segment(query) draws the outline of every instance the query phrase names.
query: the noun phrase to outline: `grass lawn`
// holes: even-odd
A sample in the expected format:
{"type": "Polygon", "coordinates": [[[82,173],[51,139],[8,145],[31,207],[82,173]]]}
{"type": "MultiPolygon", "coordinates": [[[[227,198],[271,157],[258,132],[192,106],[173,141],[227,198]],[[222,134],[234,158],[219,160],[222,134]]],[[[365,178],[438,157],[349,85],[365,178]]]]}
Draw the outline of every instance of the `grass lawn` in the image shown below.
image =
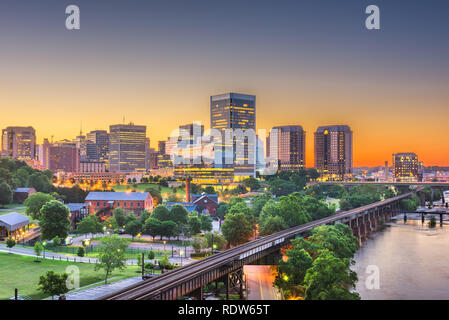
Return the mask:
{"type": "MultiPolygon", "coordinates": [[[[105,274],[103,270],[94,271],[95,264],[79,263],[42,259],[40,263],[35,263],[36,257],[23,256],[15,254],[11,254],[0,252],[0,300],[9,299],[14,293],[14,288],[18,288],[19,295],[26,295],[34,299],[42,299],[46,297],[43,293],[37,290],[39,276],[44,274],[50,270],[60,273],[65,272],[66,267],[72,265],[78,266],[80,273],[80,286],[82,287],[97,282],[104,281],[105,274]]],[[[109,277],[114,277],[114,281],[120,280],[138,275],[136,271],[141,269],[136,266],[128,266],[123,271],[115,270],[109,277]]]]}
{"type": "MultiPolygon", "coordinates": [[[[148,187],[152,186],[156,188],[156,189],[160,188],[158,184],[144,183],[141,183],[137,184],[137,191],[139,191],[144,192],[148,187]]],[[[111,186],[114,191],[119,192],[125,192],[127,188],[128,187],[133,188],[133,187],[132,183],[128,185],[115,185],[111,186]]],[[[169,187],[165,187],[161,186],[161,195],[165,198],[167,194],[171,194],[173,189],[169,187]]],[[[183,197],[185,197],[185,190],[178,187],[176,188],[178,196],[183,197]]]]}

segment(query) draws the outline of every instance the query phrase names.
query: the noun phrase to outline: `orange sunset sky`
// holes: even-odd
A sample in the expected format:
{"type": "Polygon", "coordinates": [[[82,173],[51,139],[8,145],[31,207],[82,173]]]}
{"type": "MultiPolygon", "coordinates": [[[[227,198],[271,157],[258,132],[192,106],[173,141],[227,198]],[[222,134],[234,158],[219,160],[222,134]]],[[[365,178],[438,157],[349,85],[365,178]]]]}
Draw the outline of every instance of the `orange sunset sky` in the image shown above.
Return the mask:
{"type": "Polygon", "coordinates": [[[257,7],[242,2],[229,25],[214,22],[233,7],[216,2],[215,6],[200,6],[199,1],[184,8],[182,3],[175,7],[161,1],[147,11],[134,4],[124,10],[117,3],[106,11],[90,1],[79,1],[83,19],[81,30],[70,32],[64,29],[64,6],[52,1],[45,10],[34,10],[36,5],[14,0],[9,6],[0,6],[0,37],[1,41],[0,66],[0,129],[9,126],[34,126],[40,144],[43,138],[72,139],[79,134],[81,122],[84,133],[97,129],[109,129],[108,125],[132,121],[136,124],[145,125],[153,148],[180,125],[199,120],[208,128],[210,124],[209,96],[230,91],[256,95],[256,127],[268,130],[277,125],[302,125],[307,132],[306,149],[307,166],[313,166],[313,133],[319,125],[348,124],[353,131],[354,149],[354,166],[378,166],[391,161],[393,152],[415,152],[426,166],[434,165],[449,166],[448,129],[449,125],[449,46],[447,42],[447,20],[441,20],[439,14],[427,12],[426,6],[407,13],[408,19],[428,18],[413,32],[399,21],[405,14],[398,4],[386,4],[382,30],[376,33],[363,29],[363,11],[353,0],[329,12],[314,7],[313,2],[294,11],[295,1],[283,6],[262,3],[257,7]]]}

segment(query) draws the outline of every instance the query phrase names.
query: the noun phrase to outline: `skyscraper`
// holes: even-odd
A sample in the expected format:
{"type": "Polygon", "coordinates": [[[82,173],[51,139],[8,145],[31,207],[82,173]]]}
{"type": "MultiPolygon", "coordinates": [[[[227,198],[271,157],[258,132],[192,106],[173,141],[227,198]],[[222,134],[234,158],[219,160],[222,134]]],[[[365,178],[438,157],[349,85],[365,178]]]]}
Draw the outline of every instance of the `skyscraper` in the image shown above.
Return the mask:
{"type": "Polygon", "coordinates": [[[89,160],[98,161],[108,163],[109,157],[109,135],[106,130],[96,130],[88,133],[87,136],[87,157],[89,160]]]}
{"type": "Polygon", "coordinates": [[[336,125],[332,126],[325,126],[319,127],[315,133],[315,167],[320,174],[322,180],[343,180],[344,178],[352,176],[353,168],[353,135],[351,129],[346,125],[336,125]]]}
{"type": "Polygon", "coordinates": [[[2,157],[9,157],[21,160],[31,160],[35,158],[36,154],[36,136],[35,131],[33,127],[29,126],[30,127],[8,127],[2,130],[2,157]]]}
{"type": "Polygon", "coordinates": [[[123,124],[113,125],[110,126],[110,136],[109,159],[109,172],[145,172],[146,168],[146,126],[139,126],[131,123],[127,125],[123,124]]]}
{"type": "Polygon", "coordinates": [[[305,132],[301,126],[281,126],[273,127],[267,140],[267,157],[276,157],[278,162],[278,168],[280,171],[305,169],[305,132]]]}
{"type": "Polygon", "coordinates": [[[256,109],[256,97],[252,95],[241,94],[237,93],[227,93],[225,94],[211,96],[210,100],[211,116],[211,129],[216,129],[220,131],[222,135],[222,150],[215,153],[215,167],[220,168],[234,168],[234,174],[237,176],[255,176],[255,153],[256,139],[255,135],[256,123],[256,119],[255,115],[256,109]],[[228,135],[224,134],[228,131],[228,135]]]}

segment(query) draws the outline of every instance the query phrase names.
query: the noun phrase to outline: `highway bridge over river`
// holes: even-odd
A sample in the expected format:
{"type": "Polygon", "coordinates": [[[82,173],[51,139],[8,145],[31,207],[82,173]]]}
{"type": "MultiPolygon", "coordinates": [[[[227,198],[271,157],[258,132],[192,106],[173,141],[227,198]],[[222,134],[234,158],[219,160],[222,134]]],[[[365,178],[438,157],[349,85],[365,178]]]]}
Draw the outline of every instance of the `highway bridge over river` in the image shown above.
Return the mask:
{"type": "Polygon", "coordinates": [[[236,289],[243,298],[243,265],[256,264],[269,255],[278,253],[281,248],[289,244],[292,239],[306,236],[312,228],[326,224],[330,225],[338,222],[347,224],[352,230],[354,235],[358,237],[360,243],[365,238],[372,232],[376,231],[382,219],[388,221],[399,212],[399,205],[400,201],[421,190],[422,186],[411,192],[331,216],[260,238],[213,255],[193,263],[173,270],[100,298],[102,300],[147,300],[152,299],[173,300],[183,296],[191,296],[197,299],[203,299],[203,287],[208,284],[216,282],[224,282],[227,298],[231,288],[236,289]]]}

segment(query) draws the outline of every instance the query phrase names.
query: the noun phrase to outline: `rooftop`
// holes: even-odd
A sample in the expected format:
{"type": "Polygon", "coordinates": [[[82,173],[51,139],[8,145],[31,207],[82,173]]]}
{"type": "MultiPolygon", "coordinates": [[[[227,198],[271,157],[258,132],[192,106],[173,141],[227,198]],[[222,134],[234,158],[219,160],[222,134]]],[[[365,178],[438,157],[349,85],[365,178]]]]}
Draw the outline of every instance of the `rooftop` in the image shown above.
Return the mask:
{"type": "Polygon", "coordinates": [[[0,226],[5,226],[8,230],[13,231],[18,229],[29,224],[30,222],[29,218],[26,217],[16,212],[13,212],[8,214],[2,215],[0,217],[0,226]]]}
{"type": "Polygon", "coordinates": [[[148,197],[149,193],[147,192],[89,192],[85,200],[88,201],[106,201],[110,200],[129,201],[143,201],[148,197]]]}

